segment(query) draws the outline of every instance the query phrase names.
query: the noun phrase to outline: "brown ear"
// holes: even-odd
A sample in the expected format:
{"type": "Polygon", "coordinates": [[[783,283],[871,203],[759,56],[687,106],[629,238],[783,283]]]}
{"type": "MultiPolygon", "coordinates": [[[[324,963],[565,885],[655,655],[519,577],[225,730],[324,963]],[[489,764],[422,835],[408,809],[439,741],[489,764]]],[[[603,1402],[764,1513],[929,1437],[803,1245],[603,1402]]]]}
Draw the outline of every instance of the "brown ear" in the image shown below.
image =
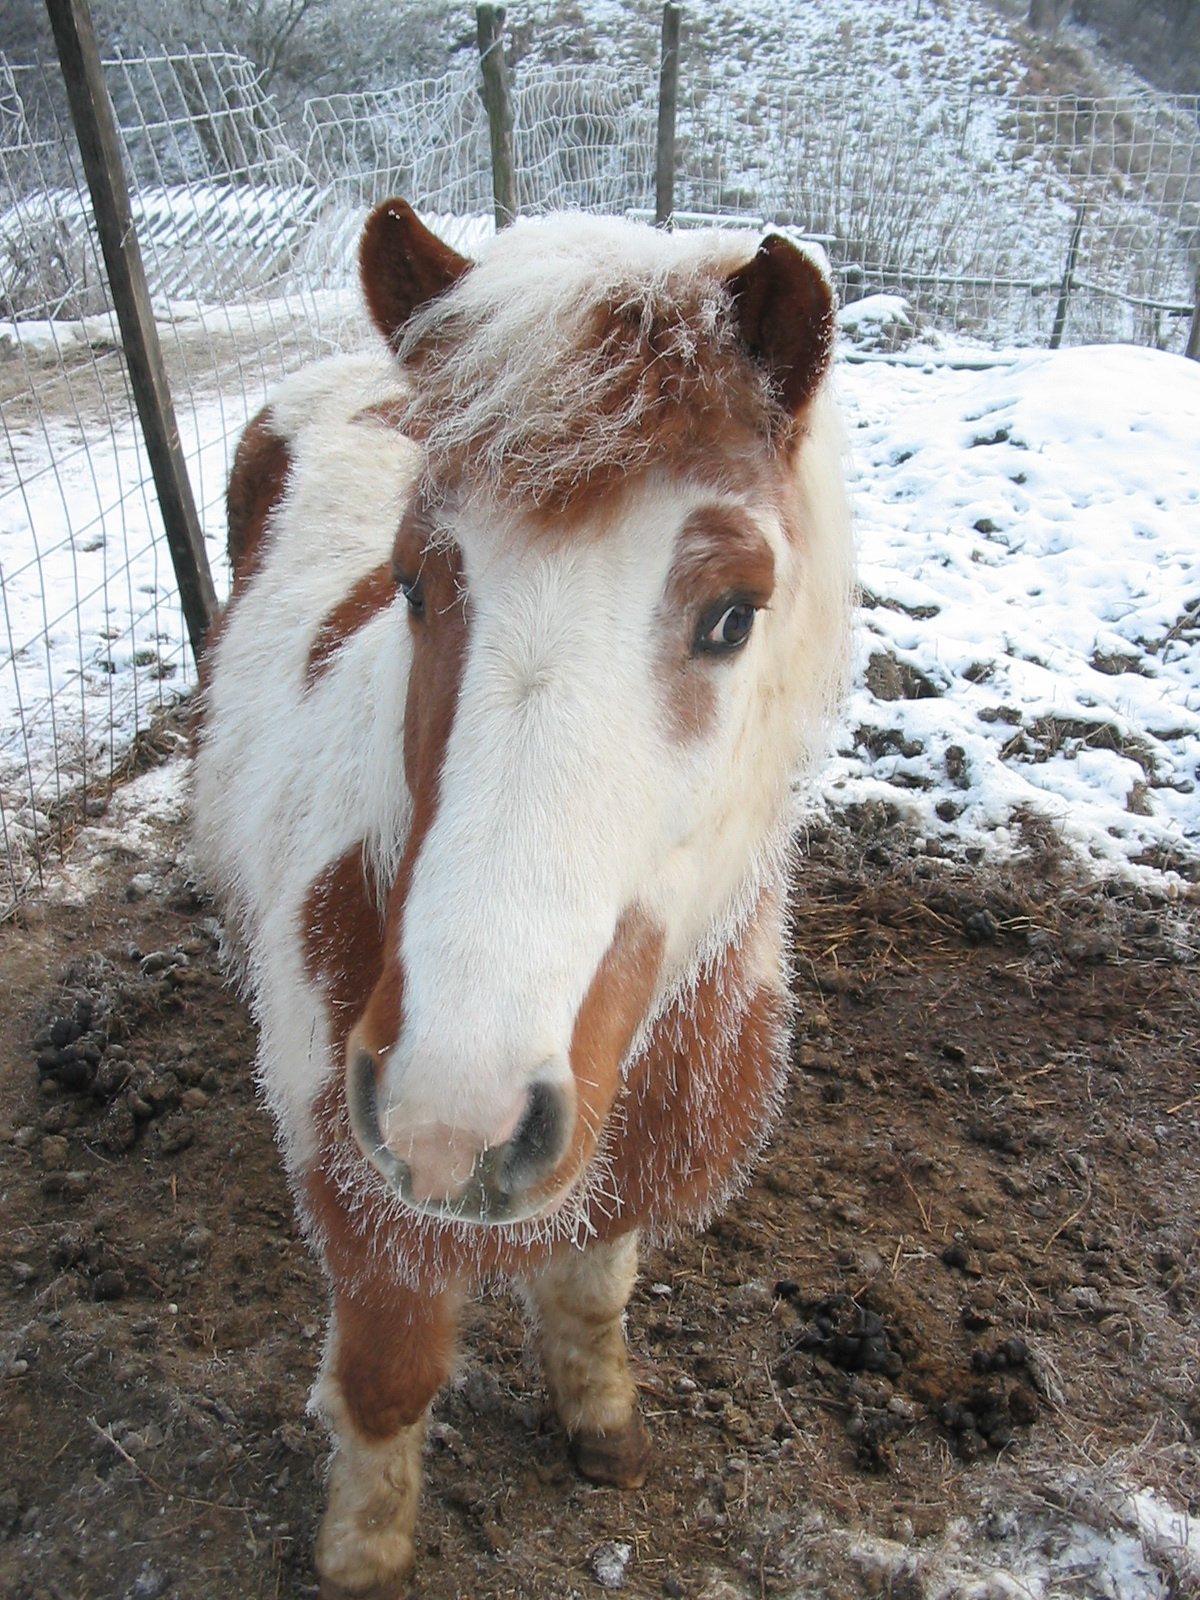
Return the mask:
{"type": "Polygon", "coordinates": [[[395,348],[407,320],[425,303],[449,289],[470,267],[472,263],[449,248],[421,223],[410,205],[402,199],[393,198],[378,205],[367,220],[359,248],[360,276],[368,310],[377,327],[395,348]]]}
{"type": "Polygon", "coordinates": [[[772,234],[764,239],[751,262],[730,277],[727,283],[733,302],[735,321],[743,343],[753,359],[766,368],[778,401],[794,416],[813,396],[831,360],[835,327],[832,289],[815,263],[784,237],[772,234]]]}

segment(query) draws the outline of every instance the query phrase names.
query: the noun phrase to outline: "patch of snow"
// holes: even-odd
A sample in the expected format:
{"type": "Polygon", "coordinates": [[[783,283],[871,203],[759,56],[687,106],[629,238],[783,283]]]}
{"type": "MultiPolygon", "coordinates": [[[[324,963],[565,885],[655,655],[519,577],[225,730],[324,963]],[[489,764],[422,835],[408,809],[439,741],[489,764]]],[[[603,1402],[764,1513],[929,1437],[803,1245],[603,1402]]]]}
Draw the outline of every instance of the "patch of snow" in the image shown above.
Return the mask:
{"type": "MultiPolygon", "coordinates": [[[[1003,1497],[1002,1505],[983,1505],[977,1515],[955,1518],[933,1539],[887,1538],[812,1521],[782,1554],[784,1568],[806,1577],[820,1572],[824,1563],[856,1569],[865,1592],[906,1594],[917,1600],[1087,1600],[1168,1600],[1171,1595],[1194,1593],[1200,1553],[1195,1526],[1152,1489],[1131,1490],[1127,1484],[1083,1474],[1057,1478],[1014,1477],[1015,1462],[994,1479],[991,1492],[1003,1497]]],[[[807,1582],[789,1595],[795,1600],[814,1592],[807,1582]]]]}
{"type": "Polygon", "coordinates": [[[632,1547],[628,1542],[606,1541],[596,1546],[592,1552],[589,1564],[596,1581],[603,1589],[616,1590],[624,1587],[628,1568],[632,1555],[632,1547]]]}
{"type": "Polygon", "coordinates": [[[22,353],[36,357],[56,359],[68,353],[99,348],[115,348],[120,346],[120,335],[115,313],[107,313],[79,319],[31,319],[0,321],[0,359],[10,358],[22,353]]]}
{"type": "Polygon", "coordinates": [[[1106,345],[1032,354],[987,374],[882,364],[840,366],[837,377],[851,432],[863,589],[856,686],[822,793],[834,807],[883,798],[899,806],[932,839],[952,850],[973,846],[1002,855],[1016,849],[1015,816],[1046,820],[1079,858],[1101,871],[1126,873],[1147,851],[1168,864],[1200,861],[1200,451],[1200,365],[1153,350],[1106,345]]]}
{"type": "MultiPolygon", "coordinates": [[[[11,661],[0,685],[0,784],[19,791],[29,775],[36,792],[66,788],[86,770],[104,772],[113,753],[125,749],[150,709],[190,682],[192,670],[175,580],[151,490],[144,450],[133,419],[84,436],[79,422],[63,418],[13,437],[13,459],[0,462],[0,553],[3,559],[4,622],[11,661]]],[[[180,418],[180,430],[204,515],[204,534],[218,590],[226,587],[222,503],[228,453],[249,410],[240,396],[205,400],[180,418]]]]}
{"type": "Polygon", "coordinates": [[[876,328],[898,323],[905,327],[911,326],[913,319],[911,306],[904,297],[893,294],[874,294],[840,308],[837,314],[837,327],[853,335],[859,335],[864,328],[876,328]]]}
{"type": "Polygon", "coordinates": [[[1180,1581],[1196,1586],[1196,1592],[1200,1594],[1200,1521],[1175,1510],[1153,1488],[1145,1488],[1130,1495],[1129,1504],[1145,1549],[1170,1566],[1180,1581]]]}
{"type": "Polygon", "coordinates": [[[150,863],[149,868],[135,872],[129,884],[131,898],[153,893],[165,886],[168,873],[180,867],[173,853],[177,846],[171,842],[164,861],[164,835],[173,842],[186,817],[189,798],[190,761],[182,752],[115,789],[103,815],[79,831],[67,859],[45,871],[44,882],[47,898],[61,903],[82,905],[97,892],[106,868],[113,863],[150,863]]]}

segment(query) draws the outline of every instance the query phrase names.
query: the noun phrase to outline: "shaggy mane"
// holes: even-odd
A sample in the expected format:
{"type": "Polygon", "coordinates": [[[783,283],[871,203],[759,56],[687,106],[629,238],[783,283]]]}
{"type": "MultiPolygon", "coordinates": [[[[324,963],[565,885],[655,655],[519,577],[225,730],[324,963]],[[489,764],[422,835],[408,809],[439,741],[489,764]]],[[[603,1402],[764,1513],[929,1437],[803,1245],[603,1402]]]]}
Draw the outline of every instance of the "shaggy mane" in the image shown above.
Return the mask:
{"type": "Polygon", "coordinates": [[[405,329],[398,353],[415,377],[415,394],[405,411],[404,430],[425,444],[432,481],[462,492],[485,490],[499,500],[561,513],[654,465],[711,476],[761,454],[792,422],[738,342],[726,280],[753,255],[746,238],[713,231],[671,235],[619,220],[574,215],[508,229],[449,292],[420,309],[405,329]]]}

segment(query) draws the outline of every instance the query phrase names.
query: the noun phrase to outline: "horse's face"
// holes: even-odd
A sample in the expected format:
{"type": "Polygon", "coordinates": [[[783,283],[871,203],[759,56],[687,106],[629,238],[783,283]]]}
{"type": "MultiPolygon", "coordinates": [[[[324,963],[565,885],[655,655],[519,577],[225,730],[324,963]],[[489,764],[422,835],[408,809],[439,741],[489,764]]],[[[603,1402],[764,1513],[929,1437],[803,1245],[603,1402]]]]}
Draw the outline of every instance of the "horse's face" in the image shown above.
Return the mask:
{"type": "MultiPolygon", "coordinates": [[[[797,469],[798,442],[767,441],[730,424],[728,458],[711,470],[670,458],[648,465],[626,483],[564,496],[553,514],[440,463],[431,446],[429,477],[402,521],[393,562],[407,600],[412,656],[405,724],[405,766],[413,803],[412,831],[388,907],[384,972],[348,1043],[351,1112],[358,1140],[411,1207],[471,1222],[513,1222],[554,1209],[591,1159],[638,1032],[703,956],[727,940],[751,911],[795,771],[811,748],[840,667],[845,562],[823,563],[815,483],[797,469]]],[[[436,243],[402,213],[404,272],[419,279],[436,243]]],[[[799,253],[808,294],[829,312],[824,283],[799,253]]],[[[819,373],[808,372],[799,411],[808,410],[819,373]]]]}

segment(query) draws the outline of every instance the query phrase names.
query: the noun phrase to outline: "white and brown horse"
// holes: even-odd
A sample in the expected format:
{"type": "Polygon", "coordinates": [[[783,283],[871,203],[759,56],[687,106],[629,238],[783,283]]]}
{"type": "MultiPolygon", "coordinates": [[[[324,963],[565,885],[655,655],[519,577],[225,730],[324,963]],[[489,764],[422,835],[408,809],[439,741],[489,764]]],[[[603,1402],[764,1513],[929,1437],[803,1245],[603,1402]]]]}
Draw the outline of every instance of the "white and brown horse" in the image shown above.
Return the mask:
{"type": "Polygon", "coordinates": [[[374,212],[361,244],[363,290],[391,352],[329,361],[290,379],[242,437],[228,494],[235,595],[211,646],[195,777],[196,849],[222,896],[261,1032],[260,1070],[305,1223],[332,1279],[333,1313],[315,1402],[337,1443],[316,1555],[324,1596],[393,1596],[412,1563],[424,1417],[451,1367],[459,1301],[487,1279],[516,1282],[536,1314],[547,1383],[582,1473],[606,1484],[640,1485],[649,1457],[621,1331],[641,1231],[701,1221],[739,1184],[776,1111],[786,1059],[785,909],[794,782],[818,758],[843,676],[852,563],[837,424],[826,383],[833,331],[831,294],[818,266],[778,235],[748,251],[743,234],[670,234],[573,215],[509,229],[473,265],[445,246],[398,200],[374,212]]]}

